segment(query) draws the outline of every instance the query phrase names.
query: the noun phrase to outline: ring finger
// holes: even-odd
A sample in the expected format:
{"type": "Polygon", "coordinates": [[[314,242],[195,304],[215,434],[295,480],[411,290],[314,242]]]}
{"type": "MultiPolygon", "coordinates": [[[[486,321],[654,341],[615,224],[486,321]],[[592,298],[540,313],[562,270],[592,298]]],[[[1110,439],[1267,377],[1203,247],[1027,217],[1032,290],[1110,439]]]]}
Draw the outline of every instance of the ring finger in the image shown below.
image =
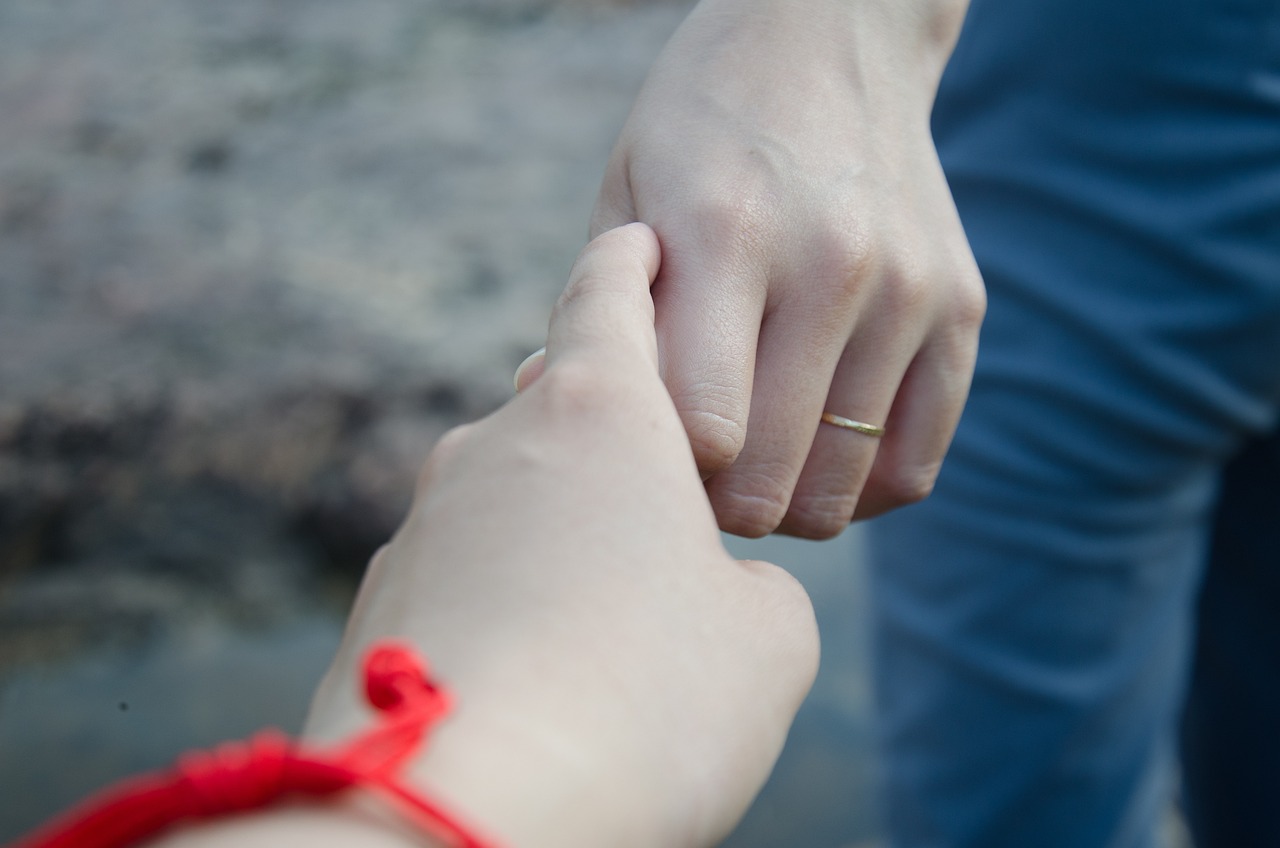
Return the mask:
{"type": "Polygon", "coordinates": [[[891,450],[900,437],[894,430],[891,410],[918,343],[893,332],[869,333],[865,328],[855,334],[844,350],[835,371],[824,409],[825,416],[818,427],[779,532],[810,538],[829,538],[841,532],[852,520],[862,491],[881,450],[891,450]]]}

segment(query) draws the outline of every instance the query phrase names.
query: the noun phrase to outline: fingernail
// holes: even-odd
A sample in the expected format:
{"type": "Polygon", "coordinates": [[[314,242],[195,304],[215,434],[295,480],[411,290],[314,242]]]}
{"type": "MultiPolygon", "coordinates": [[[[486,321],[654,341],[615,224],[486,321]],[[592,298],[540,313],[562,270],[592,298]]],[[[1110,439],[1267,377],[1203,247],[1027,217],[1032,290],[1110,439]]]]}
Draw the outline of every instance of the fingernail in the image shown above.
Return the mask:
{"type": "Polygon", "coordinates": [[[514,386],[517,393],[521,392],[521,378],[533,364],[545,356],[546,350],[544,346],[528,356],[516,369],[513,379],[514,386]]]}

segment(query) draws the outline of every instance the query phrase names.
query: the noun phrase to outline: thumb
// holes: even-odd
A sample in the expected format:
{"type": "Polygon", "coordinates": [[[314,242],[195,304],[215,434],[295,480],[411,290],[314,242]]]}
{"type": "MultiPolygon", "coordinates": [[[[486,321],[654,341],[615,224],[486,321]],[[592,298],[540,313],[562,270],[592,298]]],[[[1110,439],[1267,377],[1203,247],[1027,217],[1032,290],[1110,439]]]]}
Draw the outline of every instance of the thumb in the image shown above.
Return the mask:
{"type": "Polygon", "coordinates": [[[574,264],[568,283],[552,312],[546,350],[545,369],[553,369],[558,361],[574,358],[597,364],[603,361],[614,367],[633,367],[638,360],[653,374],[658,374],[657,346],[654,325],[654,309],[650,288],[657,274],[660,261],[658,238],[646,224],[632,223],[600,235],[585,247],[574,264]]]}

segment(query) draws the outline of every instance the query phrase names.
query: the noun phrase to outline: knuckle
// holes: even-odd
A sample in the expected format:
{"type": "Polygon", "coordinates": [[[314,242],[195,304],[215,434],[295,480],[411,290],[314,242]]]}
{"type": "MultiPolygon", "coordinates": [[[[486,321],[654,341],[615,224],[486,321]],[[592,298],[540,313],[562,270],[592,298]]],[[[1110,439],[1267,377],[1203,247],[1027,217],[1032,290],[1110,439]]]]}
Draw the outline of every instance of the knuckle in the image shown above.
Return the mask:
{"type": "Polygon", "coordinates": [[[745,428],[738,420],[719,411],[703,408],[692,410],[682,411],[681,416],[699,471],[704,474],[715,474],[731,467],[741,452],[745,443],[745,428]]]}
{"type": "Polygon", "coordinates": [[[747,538],[761,538],[775,531],[781,524],[783,513],[776,505],[766,499],[735,497],[726,498],[726,502],[716,505],[716,511],[720,528],[726,532],[747,538]]]}
{"type": "Polygon", "coordinates": [[[434,480],[438,479],[448,465],[452,463],[468,439],[474,425],[467,424],[452,428],[442,435],[430,452],[420,468],[415,481],[414,494],[415,500],[423,498],[431,487],[434,480]]]}
{"type": "Polygon", "coordinates": [[[897,470],[878,483],[885,501],[897,506],[905,506],[923,501],[932,493],[939,469],[937,465],[897,470]]]}
{"type": "Polygon", "coordinates": [[[391,554],[391,542],[383,542],[371,556],[368,566],[368,571],[377,571],[383,569],[383,564],[391,554]]]}
{"type": "Polygon", "coordinates": [[[438,471],[433,453],[428,455],[427,459],[421,465],[415,479],[413,499],[416,502],[425,498],[433,480],[438,476],[438,471]]]}
{"type": "Polygon", "coordinates": [[[773,584],[771,591],[778,603],[802,609],[807,609],[812,615],[812,604],[807,591],[799,579],[785,569],[776,567],[771,573],[773,584]]]}
{"type": "Polygon", "coordinates": [[[789,507],[790,493],[788,487],[780,483],[776,474],[760,473],[747,478],[735,474],[736,479],[717,489],[713,494],[712,502],[722,530],[749,538],[758,538],[774,532],[784,521],[789,507]]]}
{"type": "Polygon", "coordinates": [[[818,621],[811,597],[799,579],[784,569],[778,568],[771,591],[775,603],[789,611],[787,618],[790,624],[784,640],[779,640],[778,647],[786,651],[791,672],[802,684],[806,692],[816,677],[819,669],[820,651],[820,637],[818,621]]]}
{"type": "Polygon", "coordinates": [[[874,269],[869,269],[880,281],[880,304],[888,320],[910,323],[923,315],[938,315],[946,322],[967,330],[978,327],[985,316],[987,303],[985,285],[966,243],[955,249],[946,247],[914,253],[898,251],[878,251],[874,269]]]}
{"type": "Polygon", "coordinates": [[[757,597],[762,605],[781,613],[768,616],[771,620],[785,622],[785,626],[775,629],[763,646],[766,652],[765,657],[783,663],[784,674],[807,692],[818,671],[820,648],[819,627],[811,597],[800,580],[784,568],[768,562],[748,560],[737,564],[757,581],[757,597]]]}
{"type": "Polygon", "coordinates": [[[857,503],[856,495],[836,495],[813,496],[794,499],[784,522],[784,528],[788,534],[812,540],[827,540],[840,535],[848,526],[852,519],[857,503]]]}
{"type": "Polygon", "coordinates": [[[985,287],[981,276],[975,269],[962,277],[957,287],[956,302],[954,308],[954,314],[958,323],[965,329],[976,330],[984,320],[987,308],[987,297],[985,287]]]}
{"type": "Polygon", "coordinates": [[[891,284],[887,288],[886,296],[890,313],[900,320],[909,320],[928,309],[928,304],[933,296],[934,284],[928,275],[918,269],[898,268],[890,277],[891,284]]]}
{"type": "Polygon", "coordinates": [[[740,257],[761,267],[765,267],[769,245],[774,241],[778,226],[775,202],[769,195],[748,181],[726,183],[709,186],[689,218],[696,223],[700,242],[716,246],[722,255],[740,257]]]}
{"type": "Polygon", "coordinates": [[[821,267],[820,274],[831,281],[830,288],[838,294],[845,303],[852,301],[865,286],[872,264],[872,253],[868,247],[867,240],[861,236],[855,226],[842,226],[843,221],[831,220],[815,236],[815,255],[820,257],[821,267]]]}
{"type": "Polygon", "coordinates": [[[452,462],[461,451],[468,440],[475,427],[471,424],[463,424],[452,428],[445,432],[433,449],[429,459],[441,464],[452,462]]]}

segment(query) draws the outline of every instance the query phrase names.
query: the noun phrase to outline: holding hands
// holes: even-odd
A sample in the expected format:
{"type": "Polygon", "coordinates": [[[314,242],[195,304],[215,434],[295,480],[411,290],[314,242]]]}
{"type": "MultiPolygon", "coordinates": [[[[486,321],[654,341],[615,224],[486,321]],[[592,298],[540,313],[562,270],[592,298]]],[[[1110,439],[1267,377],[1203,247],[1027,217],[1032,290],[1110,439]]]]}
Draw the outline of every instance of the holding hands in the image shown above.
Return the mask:
{"type": "Polygon", "coordinates": [[[419,773],[472,818],[519,846],[689,846],[713,844],[731,829],[763,783],[817,669],[817,635],[808,598],[789,574],[767,563],[734,561],[722,547],[679,417],[658,375],[650,283],[659,266],[658,242],[647,226],[636,224],[604,234],[585,249],[552,316],[544,371],[520,395],[491,417],[447,434],[428,459],[410,516],[372,566],[331,681],[320,691],[311,725],[318,732],[343,734],[361,722],[351,685],[359,655],[371,640],[391,635],[419,644],[458,695],[458,712],[441,730],[419,773]]]}
{"type": "MultiPolygon", "coordinates": [[[[321,743],[346,736],[369,720],[354,691],[358,660],[370,643],[391,636],[420,646],[458,698],[458,709],[410,772],[456,810],[513,846],[708,846],[728,834],[764,781],[816,671],[818,645],[811,604],[796,582],[774,565],[730,559],[716,532],[833,537],[849,523],[925,497],[932,486],[968,390],[986,297],[929,136],[931,101],[964,13],[964,0],[702,0],[656,64],[613,153],[593,218],[593,236],[552,316],[546,357],[521,370],[519,396],[489,418],[448,433],[428,458],[409,517],[372,563],[337,659],[315,698],[308,734],[321,743]]],[[[179,836],[182,844],[421,844],[349,807],[276,811],[179,836]]]]}
{"type": "MultiPolygon", "coordinates": [[[[584,250],[551,320],[547,358],[537,374],[525,372],[522,394],[488,418],[453,431],[431,452],[408,518],[371,564],[335,663],[315,696],[308,732],[311,741],[324,745],[365,727],[371,716],[356,694],[359,660],[370,644],[390,636],[422,648],[439,677],[456,693],[457,707],[407,774],[449,807],[508,845],[529,848],[709,846],[723,838],[740,818],[768,774],[817,669],[818,645],[812,609],[800,585],[775,565],[734,561],[723,548],[680,420],[659,377],[650,284],[659,264],[658,240],[642,223],[605,233],[584,250]]],[[[233,819],[174,837],[173,846],[208,848],[225,845],[398,846],[423,844],[422,838],[354,804],[290,808],[233,819]]]]}

